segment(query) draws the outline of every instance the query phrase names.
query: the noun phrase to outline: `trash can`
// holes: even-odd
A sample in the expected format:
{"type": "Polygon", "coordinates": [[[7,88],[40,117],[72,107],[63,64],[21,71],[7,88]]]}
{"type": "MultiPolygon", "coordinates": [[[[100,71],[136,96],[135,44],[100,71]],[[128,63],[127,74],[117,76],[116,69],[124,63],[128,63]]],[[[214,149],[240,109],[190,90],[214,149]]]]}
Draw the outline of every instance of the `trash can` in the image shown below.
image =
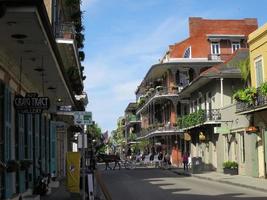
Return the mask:
{"type": "Polygon", "coordinates": [[[202,173],[203,167],[202,158],[200,157],[192,157],[192,173],[195,174],[202,173]]]}

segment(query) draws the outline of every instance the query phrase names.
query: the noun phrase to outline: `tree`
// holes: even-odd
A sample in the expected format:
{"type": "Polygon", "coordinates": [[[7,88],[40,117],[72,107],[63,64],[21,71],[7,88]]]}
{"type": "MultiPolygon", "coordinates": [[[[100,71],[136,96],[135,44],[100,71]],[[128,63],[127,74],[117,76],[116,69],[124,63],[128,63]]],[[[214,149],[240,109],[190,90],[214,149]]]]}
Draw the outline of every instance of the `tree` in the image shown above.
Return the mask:
{"type": "Polygon", "coordinates": [[[241,78],[245,81],[246,86],[249,85],[250,85],[250,59],[248,55],[245,59],[239,61],[236,65],[240,70],[241,74],[241,78]]]}

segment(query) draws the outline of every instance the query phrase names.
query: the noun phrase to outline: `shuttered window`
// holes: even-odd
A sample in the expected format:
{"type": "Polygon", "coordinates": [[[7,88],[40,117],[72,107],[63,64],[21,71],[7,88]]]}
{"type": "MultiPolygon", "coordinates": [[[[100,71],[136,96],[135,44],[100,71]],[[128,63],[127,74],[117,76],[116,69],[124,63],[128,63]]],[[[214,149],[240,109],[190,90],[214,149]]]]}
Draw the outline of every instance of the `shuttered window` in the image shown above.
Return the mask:
{"type": "Polygon", "coordinates": [[[256,87],[259,87],[263,82],[263,69],[262,62],[262,58],[257,58],[259,59],[255,60],[255,64],[256,80],[256,87]]]}

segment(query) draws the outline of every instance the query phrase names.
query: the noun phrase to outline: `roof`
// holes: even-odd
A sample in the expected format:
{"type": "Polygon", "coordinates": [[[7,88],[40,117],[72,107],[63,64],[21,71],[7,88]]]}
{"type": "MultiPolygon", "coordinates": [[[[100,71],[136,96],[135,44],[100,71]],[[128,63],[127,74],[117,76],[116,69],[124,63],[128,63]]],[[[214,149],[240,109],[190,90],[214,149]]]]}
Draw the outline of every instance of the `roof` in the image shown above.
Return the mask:
{"type": "Polygon", "coordinates": [[[224,63],[218,64],[208,69],[203,72],[187,86],[184,88],[180,94],[182,96],[192,92],[206,84],[213,79],[218,78],[241,78],[241,73],[239,68],[238,67],[238,63],[242,60],[246,59],[249,55],[249,50],[247,49],[239,49],[226,61],[224,63]]]}
{"type": "Polygon", "coordinates": [[[125,112],[129,112],[134,111],[137,109],[137,103],[136,103],[133,102],[129,103],[125,110],[125,112]]]}

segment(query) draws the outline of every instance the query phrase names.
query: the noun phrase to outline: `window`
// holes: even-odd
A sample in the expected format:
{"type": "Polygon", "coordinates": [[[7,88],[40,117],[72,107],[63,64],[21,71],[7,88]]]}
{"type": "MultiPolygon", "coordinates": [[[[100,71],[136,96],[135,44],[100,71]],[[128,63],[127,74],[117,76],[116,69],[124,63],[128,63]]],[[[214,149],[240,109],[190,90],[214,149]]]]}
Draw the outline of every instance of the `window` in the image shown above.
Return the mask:
{"type": "Polygon", "coordinates": [[[263,82],[263,68],[262,64],[263,65],[262,61],[262,57],[259,58],[258,57],[255,61],[255,65],[254,63],[255,67],[255,71],[256,77],[255,76],[256,80],[256,87],[259,87],[263,82]]]}
{"type": "Polygon", "coordinates": [[[183,57],[186,58],[191,58],[191,46],[189,47],[185,50],[184,55],[183,57]]]}
{"type": "Polygon", "coordinates": [[[212,42],[211,45],[211,54],[215,54],[216,55],[220,54],[220,47],[219,42],[212,42]]]}
{"type": "Polygon", "coordinates": [[[233,53],[240,48],[240,43],[238,42],[232,42],[232,53],[233,53]]]}

